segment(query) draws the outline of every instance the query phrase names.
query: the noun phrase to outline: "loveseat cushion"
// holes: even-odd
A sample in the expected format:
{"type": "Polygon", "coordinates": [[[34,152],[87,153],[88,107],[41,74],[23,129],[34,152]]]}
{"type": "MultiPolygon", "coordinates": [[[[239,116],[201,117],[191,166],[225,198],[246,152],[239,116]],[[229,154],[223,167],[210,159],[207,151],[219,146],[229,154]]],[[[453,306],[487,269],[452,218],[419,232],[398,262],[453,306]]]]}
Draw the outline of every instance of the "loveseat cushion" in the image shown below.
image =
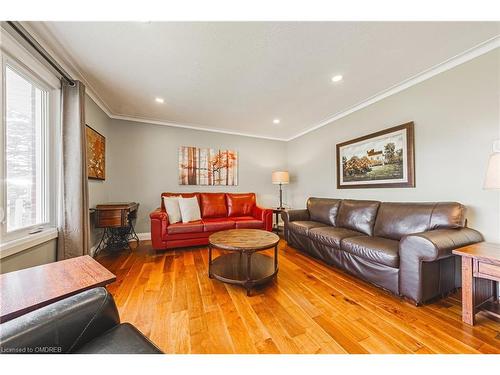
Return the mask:
{"type": "Polygon", "coordinates": [[[265,225],[263,221],[255,219],[250,219],[246,220],[239,220],[235,221],[235,228],[238,229],[264,229],[264,225],[265,225]]]}
{"type": "Polygon", "coordinates": [[[167,227],[167,231],[168,235],[173,234],[192,233],[203,232],[203,225],[202,221],[193,221],[195,222],[184,223],[180,223],[172,224],[167,227]]]}
{"type": "Polygon", "coordinates": [[[212,232],[230,229],[234,229],[235,227],[235,222],[232,220],[225,218],[206,218],[202,219],[203,226],[203,230],[206,232],[212,232]]]}
{"type": "Polygon", "coordinates": [[[256,198],[254,193],[237,194],[227,193],[226,195],[228,215],[230,217],[247,216],[251,215],[256,204],[256,198]]]}
{"type": "Polygon", "coordinates": [[[227,211],[225,193],[200,193],[201,208],[201,212],[202,218],[208,218],[227,217],[227,211]]]}
{"type": "Polygon", "coordinates": [[[328,226],[324,224],[319,222],[313,221],[292,221],[294,222],[290,222],[288,226],[288,230],[297,234],[307,236],[310,229],[320,227],[324,227],[328,226]]]}
{"type": "Polygon", "coordinates": [[[317,228],[313,228],[309,230],[308,235],[313,241],[316,241],[328,246],[334,247],[340,249],[341,240],[345,238],[360,236],[363,236],[363,234],[359,232],[343,228],[329,227],[319,227],[317,228]]]}
{"type": "Polygon", "coordinates": [[[341,200],[337,199],[321,198],[316,198],[310,197],[307,202],[307,207],[309,214],[311,220],[323,223],[328,225],[335,226],[336,224],[336,219],[341,200]]]}
{"type": "Polygon", "coordinates": [[[352,237],[341,240],[341,249],[352,254],[371,261],[375,263],[382,264],[394,268],[399,268],[399,241],[392,240],[379,237],[361,236],[359,237],[352,237]]]}
{"type": "Polygon", "coordinates": [[[376,201],[360,200],[342,200],[338,212],[336,222],[336,226],[357,231],[370,236],[373,234],[373,229],[380,202],[376,201]]]}

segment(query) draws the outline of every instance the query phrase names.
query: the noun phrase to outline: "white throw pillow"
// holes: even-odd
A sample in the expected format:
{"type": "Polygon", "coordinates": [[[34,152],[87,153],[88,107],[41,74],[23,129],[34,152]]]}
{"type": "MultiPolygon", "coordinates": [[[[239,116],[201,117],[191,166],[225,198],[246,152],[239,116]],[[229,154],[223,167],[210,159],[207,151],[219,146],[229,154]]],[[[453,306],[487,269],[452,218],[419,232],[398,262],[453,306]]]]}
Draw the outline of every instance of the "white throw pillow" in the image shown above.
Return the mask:
{"type": "Polygon", "coordinates": [[[178,201],[180,197],[176,196],[168,196],[170,197],[165,196],[164,199],[164,204],[168,217],[170,225],[171,224],[177,223],[181,221],[182,219],[178,201]]]}
{"type": "Polygon", "coordinates": [[[196,197],[188,198],[184,198],[180,197],[178,200],[180,210],[183,223],[199,220],[201,219],[201,215],[199,206],[198,201],[196,197]]]}

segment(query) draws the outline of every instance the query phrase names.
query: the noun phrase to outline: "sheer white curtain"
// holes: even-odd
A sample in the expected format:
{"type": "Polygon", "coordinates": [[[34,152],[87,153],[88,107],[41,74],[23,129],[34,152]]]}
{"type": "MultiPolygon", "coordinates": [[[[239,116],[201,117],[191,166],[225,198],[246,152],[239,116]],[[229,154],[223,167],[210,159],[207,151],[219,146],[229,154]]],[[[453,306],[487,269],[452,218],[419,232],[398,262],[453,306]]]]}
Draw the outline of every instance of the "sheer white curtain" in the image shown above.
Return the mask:
{"type": "Polygon", "coordinates": [[[61,212],[58,242],[58,260],[89,254],[89,217],[88,186],[86,156],[85,107],[85,86],[77,80],[72,87],[68,81],[62,79],[62,102],[61,106],[62,110],[61,118],[62,124],[62,157],[61,212]]]}

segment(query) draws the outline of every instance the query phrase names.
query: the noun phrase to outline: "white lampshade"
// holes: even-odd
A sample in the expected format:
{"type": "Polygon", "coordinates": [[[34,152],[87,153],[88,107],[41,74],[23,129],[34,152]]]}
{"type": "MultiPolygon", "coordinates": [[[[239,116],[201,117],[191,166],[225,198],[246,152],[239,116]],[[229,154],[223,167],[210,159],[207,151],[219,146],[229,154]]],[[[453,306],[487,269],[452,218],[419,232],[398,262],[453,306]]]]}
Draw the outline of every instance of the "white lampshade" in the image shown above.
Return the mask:
{"type": "Polygon", "coordinates": [[[272,183],[275,184],[288,184],[289,182],[289,175],[288,171],[274,171],[276,172],[272,172],[272,183]]]}
{"type": "Polygon", "coordinates": [[[484,189],[500,189],[500,152],[495,152],[490,156],[485,180],[484,185],[484,189]]]}

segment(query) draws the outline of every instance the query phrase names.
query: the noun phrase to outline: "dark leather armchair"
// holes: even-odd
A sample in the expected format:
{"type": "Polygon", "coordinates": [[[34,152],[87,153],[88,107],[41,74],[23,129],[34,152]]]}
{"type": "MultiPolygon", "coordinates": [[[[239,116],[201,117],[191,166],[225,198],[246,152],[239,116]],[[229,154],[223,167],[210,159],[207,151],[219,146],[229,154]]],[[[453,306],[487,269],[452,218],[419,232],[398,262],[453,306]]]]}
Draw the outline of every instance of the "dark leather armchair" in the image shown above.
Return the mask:
{"type": "Polygon", "coordinates": [[[127,323],[120,324],[120,318],[113,298],[105,288],[95,288],[67,298],[21,316],[0,325],[0,353],[45,353],[49,354],[62,353],[101,354],[154,354],[163,353],[156,346],[131,324],[127,323]]]}

